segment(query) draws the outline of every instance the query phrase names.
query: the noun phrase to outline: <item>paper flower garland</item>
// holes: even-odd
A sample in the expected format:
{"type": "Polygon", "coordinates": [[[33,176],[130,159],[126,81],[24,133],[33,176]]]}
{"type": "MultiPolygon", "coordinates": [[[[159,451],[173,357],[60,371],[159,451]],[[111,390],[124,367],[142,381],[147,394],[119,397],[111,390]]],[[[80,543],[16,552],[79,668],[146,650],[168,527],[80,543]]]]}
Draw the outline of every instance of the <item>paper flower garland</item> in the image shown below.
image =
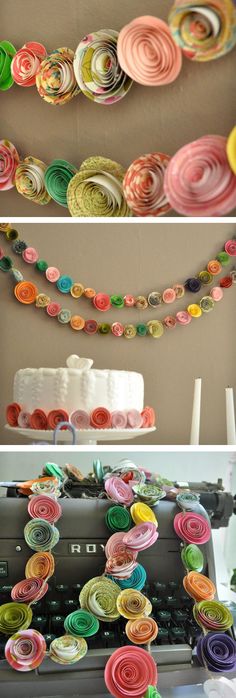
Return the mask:
{"type": "Polygon", "coordinates": [[[211,672],[218,672],[233,671],[236,667],[236,642],[230,635],[225,634],[231,627],[233,623],[233,618],[229,609],[219,602],[214,600],[216,588],[213,582],[201,572],[204,562],[204,558],[198,546],[203,544],[209,540],[210,532],[210,524],[205,510],[203,516],[194,510],[199,503],[198,496],[190,493],[178,495],[176,500],[182,511],[174,517],[174,529],[176,533],[185,543],[181,553],[181,558],[187,573],[183,580],[184,589],[195,602],[193,609],[194,618],[204,633],[197,641],[197,656],[200,664],[211,672]],[[186,542],[191,544],[186,546],[186,542]]]}
{"type": "Polygon", "coordinates": [[[45,204],[50,202],[51,197],[62,206],[67,206],[72,217],[129,217],[133,215],[150,216],[159,216],[174,208],[178,213],[189,216],[220,216],[228,213],[236,206],[236,185],[234,149],[234,135],[229,139],[216,135],[207,135],[185,145],[172,157],[160,152],[156,152],[139,157],[126,170],[122,165],[108,158],[93,156],[82,162],[79,169],[66,161],[55,160],[48,166],[33,156],[21,159],[14,145],[7,141],[0,141],[0,163],[0,189],[8,189],[16,185],[18,192],[35,203],[45,204]]]}
{"type": "Polygon", "coordinates": [[[176,0],[168,18],[169,23],[174,39],[182,49],[185,56],[193,60],[200,61],[208,61],[222,56],[233,48],[236,42],[236,18],[235,5],[232,0],[197,0],[197,2],[190,0],[176,0]]]}

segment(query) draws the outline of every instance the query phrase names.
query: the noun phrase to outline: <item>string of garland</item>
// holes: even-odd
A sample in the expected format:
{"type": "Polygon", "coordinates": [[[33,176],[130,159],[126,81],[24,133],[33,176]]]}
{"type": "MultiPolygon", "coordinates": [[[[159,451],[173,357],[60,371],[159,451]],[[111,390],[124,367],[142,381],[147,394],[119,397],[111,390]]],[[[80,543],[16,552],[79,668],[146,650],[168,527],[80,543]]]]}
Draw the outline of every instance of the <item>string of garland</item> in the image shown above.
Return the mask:
{"type": "Polygon", "coordinates": [[[165,329],[173,329],[178,325],[182,326],[189,325],[193,318],[198,319],[205,313],[209,313],[215,306],[215,302],[219,302],[223,297],[225,289],[229,288],[236,283],[236,273],[235,269],[231,270],[228,275],[220,278],[218,286],[214,286],[210,291],[209,295],[204,295],[198,303],[189,304],[186,309],[177,312],[176,315],[168,315],[162,320],[152,319],[145,323],[129,324],[123,324],[118,321],[111,323],[99,323],[93,319],[84,320],[86,319],[79,315],[73,315],[69,309],[62,308],[60,304],[54,301],[47,295],[39,292],[35,284],[24,280],[22,274],[12,266],[12,260],[8,257],[3,257],[0,261],[0,270],[9,273],[9,277],[13,277],[14,284],[17,279],[17,282],[14,287],[14,296],[20,303],[28,305],[34,304],[36,308],[40,308],[45,310],[47,316],[56,318],[61,325],[67,324],[72,329],[76,331],[82,331],[91,336],[95,334],[106,335],[111,334],[115,337],[119,337],[123,336],[127,339],[132,339],[137,336],[150,336],[156,339],[162,337],[165,329]]]}
{"type": "MultiPolygon", "coordinates": [[[[78,299],[83,297],[90,301],[95,308],[100,311],[105,312],[109,310],[113,307],[117,309],[135,307],[139,310],[144,310],[149,307],[156,308],[163,304],[170,304],[184,296],[186,292],[196,293],[200,291],[201,287],[210,285],[215,277],[221,273],[222,269],[231,263],[231,257],[236,256],[236,239],[227,240],[222,248],[217,254],[215,259],[211,259],[203,270],[199,272],[193,277],[188,278],[184,283],[176,283],[162,291],[152,291],[146,296],[140,294],[137,296],[130,294],[121,295],[117,294],[108,295],[107,293],[97,292],[92,287],[86,287],[80,282],[75,282],[70,275],[60,273],[60,271],[57,267],[49,265],[45,260],[40,258],[37,250],[24,241],[19,239],[18,231],[12,228],[10,224],[0,224],[0,232],[4,233],[6,241],[11,244],[11,248],[14,253],[20,256],[26,264],[30,264],[33,268],[42,274],[50,284],[54,284],[59,292],[63,294],[70,293],[73,298],[78,299]]],[[[0,268],[9,265],[4,255],[4,251],[0,248],[0,268]]]]}
{"type": "Polygon", "coordinates": [[[222,216],[233,210],[236,205],[236,132],[234,127],[228,138],[218,135],[206,135],[181,147],[173,157],[159,152],[144,155],[133,161],[127,170],[119,163],[101,156],[92,156],[83,161],[79,168],[64,160],[57,159],[48,165],[34,156],[21,157],[15,146],[8,139],[0,140],[0,191],[7,191],[15,186],[19,194],[35,203],[45,205],[52,199],[58,204],[68,208],[72,217],[104,217],[159,216],[173,209],[180,214],[190,216],[222,216]]]}
{"type": "Polygon", "coordinates": [[[222,56],[232,50],[236,43],[236,12],[233,0],[203,0],[199,3],[176,0],[168,15],[168,23],[154,16],[142,16],[134,19],[119,32],[109,29],[97,30],[86,35],[80,42],[75,52],[69,47],[56,48],[49,54],[42,43],[30,41],[17,51],[11,41],[0,41],[0,90],[7,91],[14,83],[22,87],[36,87],[40,96],[48,103],[54,105],[65,105],[81,91],[86,97],[101,104],[110,105],[123,98],[131,88],[133,80],[142,85],[157,86],[169,84],[178,79],[182,66],[182,54],[189,59],[200,61],[208,61],[222,56]]]}
{"type": "MultiPolygon", "coordinates": [[[[129,461],[120,462],[112,471],[103,469],[101,462],[97,460],[93,464],[95,481],[103,484],[105,492],[112,505],[105,514],[106,525],[112,533],[105,546],[106,561],[104,574],[91,579],[82,588],[79,598],[80,608],[68,615],[64,624],[66,634],[52,641],[48,653],[52,660],[61,664],[69,664],[79,661],[87,652],[87,639],[98,632],[101,622],[115,622],[120,616],[126,619],[125,632],[132,644],[115,650],[106,663],[104,677],[108,691],[117,698],[135,694],[141,698],[161,698],[157,690],[158,672],[151,653],[151,643],[158,636],[158,626],[152,615],[152,604],[142,592],[146,582],[146,571],[137,561],[138,553],[153,545],[158,539],[158,521],[152,508],[166,495],[166,488],[160,483],[147,483],[145,473],[129,461]],[[132,673],[132,686],[129,678],[132,673]]],[[[30,496],[28,510],[31,520],[25,526],[24,534],[26,542],[36,553],[28,560],[25,571],[26,579],[14,586],[11,593],[13,601],[0,607],[0,629],[9,637],[5,649],[5,656],[10,665],[17,670],[29,671],[39,666],[46,654],[46,645],[43,635],[29,628],[32,618],[31,604],[47,593],[47,579],[54,574],[54,560],[50,550],[58,543],[59,533],[55,525],[61,514],[61,507],[57,500],[65,474],[56,464],[46,463],[43,470],[43,477],[20,485],[22,491],[30,496]]],[[[182,542],[181,558],[187,572],[183,580],[184,588],[194,601],[193,616],[204,634],[197,640],[197,659],[210,672],[234,671],[236,666],[236,643],[232,635],[233,618],[229,609],[214,599],[216,591],[215,586],[202,572],[204,565],[204,557],[199,547],[209,541],[211,534],[210,521],[196,494],[184,492],[176,496],[176,501],[182,512],[174,517],[174,530],[182,542]]]]}

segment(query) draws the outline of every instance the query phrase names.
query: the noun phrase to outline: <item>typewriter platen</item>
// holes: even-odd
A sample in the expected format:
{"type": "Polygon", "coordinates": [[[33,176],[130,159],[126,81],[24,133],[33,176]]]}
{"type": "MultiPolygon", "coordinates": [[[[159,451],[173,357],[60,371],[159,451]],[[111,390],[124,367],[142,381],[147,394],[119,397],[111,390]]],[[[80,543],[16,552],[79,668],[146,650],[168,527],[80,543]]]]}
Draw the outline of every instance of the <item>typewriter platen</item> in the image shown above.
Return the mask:
{"type": "MultiPolygon", "coordinates": [[[[195,643],[200,631],[192,616],[192,602],[183,589],[182,582],[184,571],[180,557],[179,543],[173,531],[173,521],[177,508],[174,502],[161,500],[156,509],[159,525],[159,538],[156,544],[139,555],[139,560],[147,572],[147,584],[143,591],[149,596],[153,607],[153,615],[157,621],[159,628],[157,640],[152,645],[152,652],[160,673],[159,690],[169,683],[169,672],[175,672],[175,685],[199,683],[206,678],[204,670],[194,664],[192,660],[195,643]]],[[[49,591],[44,599],[33,605],[33,621],[30,626],[44,634],[48,646],[54,637],[64,633],[63,625],[65,616],[79,606],[78,598],[81,587],[89,578],[103,573],[105,561],[104,546],[109,535],[105,522],[105,513],[110,504],[104,499],[71,499],[63,498],[61,502],[63,514],[58,524],[61,539],[53,552],[56,564],[55,574],[49,581],[49,591]]],[[[37,671],[22,675],[11,670],[4,659],[5,637],[0,635],[0,682],[3,690],[2,695],[10,698],[17,692],[18,696],[51,696],[56,695],[107,696],[103,676],[103,670],[107,659],[114,649],[128,642],[124,630],[124,620],[115,623],[101,623],[99,634],[88,640],[89,651],[85,658],[76,665],[67,667],[56,665],[46,658],[37,671]]],[[[23,529],[28,520],[27,498],[1,498],[0,503],[0,604],[9,601],[11,588],[18,580],[24,578],[25,565],[31,553],[23,538],[23,529]]],[[[203,549],[205,561],[204,571],[215,581],[215,570],[213,549],[211,540],[203,549]]]]}

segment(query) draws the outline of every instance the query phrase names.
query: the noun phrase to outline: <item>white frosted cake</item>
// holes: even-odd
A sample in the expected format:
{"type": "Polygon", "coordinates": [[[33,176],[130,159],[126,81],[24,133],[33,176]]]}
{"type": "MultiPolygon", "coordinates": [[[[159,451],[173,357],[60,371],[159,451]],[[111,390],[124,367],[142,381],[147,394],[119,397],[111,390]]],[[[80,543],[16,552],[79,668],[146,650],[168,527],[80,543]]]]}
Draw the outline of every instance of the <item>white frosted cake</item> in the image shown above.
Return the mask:
{"type": "Polygon", "coordinates": [[[141,412],[144,404],[144,382],[141,373],[118,370],[102,370],[92,369],[93,360],[81,358],[73,354],[67,359],[65,368],[28,368],[18,370],[14,378],[13,401],[17,403],[26,411],[31,412],[38,408],[44,410],[46,413],[56,409],[64,409],[69,415],[76,410],[83,410],[89,413],[100,405],[110,411],[135,409],[141,412]]]}
{"type": "Polygon", "coordinates": [[[18,370],[14,379],[13,402],[6,407],[6,418],[9,426],[29,429],[48,430],[53,430],[57,428],[74,428],[79,430],[90,429],[136,429],[153,427],[155,423],[155,413],[151,407],[144,407],[144,383],[142,374],[133,371],[111,370],[102,370],[92,369],[93,361],[86,358],[80,358],[76,355],[70,355],[67,360],[65,368],[41,368],[37,369],[29,368],[18,370]]]}

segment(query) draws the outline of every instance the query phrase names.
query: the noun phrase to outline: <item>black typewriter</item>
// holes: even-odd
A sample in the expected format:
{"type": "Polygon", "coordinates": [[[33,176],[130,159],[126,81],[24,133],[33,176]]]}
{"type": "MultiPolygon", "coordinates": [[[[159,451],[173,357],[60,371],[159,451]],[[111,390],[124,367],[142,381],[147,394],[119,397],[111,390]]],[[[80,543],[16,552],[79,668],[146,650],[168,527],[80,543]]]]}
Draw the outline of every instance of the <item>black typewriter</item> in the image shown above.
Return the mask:
{"type": "MultiPolygon", "coordinates": [[[[192,601],[184,591],[182,583],[184,572],[180,556],[180,543],[173,530],[174,515],[179,510],[174,502],[161,500],[156,509],[159,525],[159,539],[153,546],[139,554],[139,562],[146,568],[148,581],[143,591],[150,599],[153,607],[153,616],[157,621],[159,629],[157,640],[152,643],[152,652],[159,669],[159,691],[170,684],[170,671],[175,685],[200,683],[206,678],[205,673],[194,660],[194,649],[200,630],[192,617],[192,601]]],[[[104,572],[105,561],[104,546],[110,534],[105,523],[105,512],[110,505],[105,499],[95,498],[87,499],[61,498],[63,514],[57,525],[60,532],[60,541],[53,551],[55,559],[55,574],[49,581],[49,590],[46,596],[33,606],[33,619],[31,626],[43,634],[48,646],[53,638],[64,633],[64,618],[79,607],[78,599],[81,587],[87,580],[104,572]]],[[[129,643],[124,632],[125,620],[114,623],[101,623],[99,633],[88,640],[89,651],[83,660],[76,665],[64,666],[56,664],[46,657],[38,670],[22,674],[11,669],[4,658],[5,637],[0,634],[0,681],[2,688],[2,696],[10,698],[16,694],[21,697],[66,695],[106,697],[107,693],[103,678],[103,672],[106,661],[115,648],[129,643]]],[[[5,603],[11,600],[10,594],[12,586],[23,577],[26,563],[32,552],[26,544],[22,533],[29,517],[27,510],[28,498],[0,498],[0,602],[5,603]]],[[[205,563],[204,571],[215,582],[215,568],[212,541],[203,547],[205,563]]]]}

